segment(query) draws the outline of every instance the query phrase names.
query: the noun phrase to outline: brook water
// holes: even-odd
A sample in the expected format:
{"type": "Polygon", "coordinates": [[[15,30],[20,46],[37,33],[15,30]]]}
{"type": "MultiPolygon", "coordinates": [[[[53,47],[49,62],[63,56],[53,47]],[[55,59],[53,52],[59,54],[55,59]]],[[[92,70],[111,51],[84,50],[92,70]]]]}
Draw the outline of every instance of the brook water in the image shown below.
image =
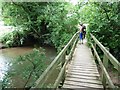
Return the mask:
{"type": "MultiPolygon", "coordinates": [[[[23,55],[32,51],[34,47],[30,46],[26,46],[28,47],[18,47],[12,48],[0,49],[0,79],[1,81],[7,71],[8,69],[9,71],[9,65],[8,64],[9,62],[14,63],[15,61],[14,60],[16,59],[13,59],[20,55],[23,55]]],[[[54,59],[57,54],[55,48],[47,46],[43,47],[41,47],[45,49],[45,53],[47,58],[47,61],[46,61],[48,65],[49,65],[52,60],[54,60],[54,59]]],[[[23,85],[22,84],[22,82],[20,80],[20,79],[16,79],[18,80],[18,82],[21,82],[19,85],[19,87],[23,85]]],[[[16,67],[14,68],[18,68],[20,67],[16,67]]]]}

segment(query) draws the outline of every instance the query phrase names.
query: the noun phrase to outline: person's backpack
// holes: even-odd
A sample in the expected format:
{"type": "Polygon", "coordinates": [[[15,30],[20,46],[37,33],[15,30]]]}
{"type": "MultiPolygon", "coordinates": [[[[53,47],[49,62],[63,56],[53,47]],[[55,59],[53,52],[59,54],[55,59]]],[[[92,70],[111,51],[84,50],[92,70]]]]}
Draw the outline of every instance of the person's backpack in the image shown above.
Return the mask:
{"type": "Polygon", "coordinates": [[[86,26],[83,25],[82,28],[82,32],[86,31],[83,29],[86,29],[86,26]]]}
{"type": "Polygon", "coordinates": [[[85,27],[83,24],[82,29],[86,29],[86,25],[85,27]]]}

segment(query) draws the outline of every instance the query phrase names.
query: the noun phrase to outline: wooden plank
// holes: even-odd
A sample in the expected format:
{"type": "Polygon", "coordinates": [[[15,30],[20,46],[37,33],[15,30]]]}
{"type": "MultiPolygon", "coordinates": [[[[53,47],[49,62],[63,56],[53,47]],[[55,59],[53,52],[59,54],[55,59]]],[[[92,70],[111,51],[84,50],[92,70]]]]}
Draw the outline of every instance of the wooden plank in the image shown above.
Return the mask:
{"type": "MultiPolygon", "coordinates": [[[[71,62],[71,64],[78,65],[86,65],[85,61],[83,62],[84,61],[79,62],[81,61],[77,62],[71,62]]],[[[95,62],[91,62],[87,63],[87,65],[91,65],[96,66],[95,62]]],[[[87,62],[88,62],[88,61],[87,60],[87,62]]]]}
{"type": "Polygon", "coordinates": [[[85,62],[87,61],[84,61],[84,63],[80,62],[82,63],[71,63],[71,65],[78,66],[87,66],[96,67],[96,65],[91,63],[87,64],[85,62]]]}
{"type": "Polygon", "coordinates": [[[73,81],[69,81],[67,80],[63,83],[68,84],[80,86],[82,86],[90,88],[90,87],[93,88],[97,88],[95,87],[99,88],[103,88],[103,86],[98,84],[94,84],[85,82],[82,82],[78,81],[80,82],[73,81]]]}
{"type": "Polygon", "coordinates": [[[68,72],[79,73],[91,74],[95,74],[99,75],[99,73],[94,71],[84,71],[74,70],[70,70],[70,71],[67,72],[70,73],[68,72]]]}
{"type": "Polygon", "coordinates": [[[88,71],[92,71],[97,72],[97,70],[95,69],[91,69],[87,68],[89,69],[79,68],[69,68],[72,70],[77,70],[82,71],[80,70],[88,71]]]}
{"type": "Polygon", "coordinates": [[[78,70],[70,70],[67,72],[76,72],[80,73],[93,74],[100,74],[98,72],[92,71],[87,71],[83,70],[85,71],[81,70],[82,71],[78,70]]]}
{"type": "Polygon", "coordinates": [[[83,86],[72,85],[68,84],[64,84],[62,88],[70,88],[71,89],[72,87],[73,90],[76,89],[74,90],[79,89],[80,90],[80,88],[87,88],[83,86]]]}
{"type": "Polygon", "coordinates": [[[85,61],[89,62],[84,65],[88,65],[92,63],[92,64],[96,65],[94,61],[94,59],[90,58],[87,60],[86,59],[85,57],[82,61],[81,58],[79,62],[79,58],[77,61],[76,59],[74,63],[74,61],[70,63],[78,64],[85,63],[84,61],[85,61]]]}
{"type": "Polygon", "coordinates": [[[84,69],[82,68],[86,69],[90,69],[97,70],[97,67],[87,66],[73,66],[75,65],[72,66],[71,64],[70,68],[79,68],[84,69]]]}
{"type": "Polygon", "coordinates": [[[78,69],[82,70],[80,69],[85,70],[90,70],[97,71],[97,68],[93,68],[89,67],[91,68],[85,67],[78,67],[74,66],[76,67],[71,67],[71,69],[78,69]]]}
{"type": "MultiPolygon", "coordinates": [[[[83,67],[80,68],[79,66],[78,68],[73,66],[74,67],[69,67],[69,70],[73,70],[86,71],[93,71],[98,72],[97,67],[95,68],[83,67]]],[[[70,66],[70,65],[69,64],[69,66],[70,66]]]]}
{"type": "Polygon", "coordinates": [[[87,61],[87,63],[85,63],[85,59],[84,61],[79,62],[75,62],[72,64],[76,64],[87,65],[91,65],[91,64],[95,65],[95,63],[91,61],[87,61]]]}
{"type": "MultiPolygon", "coordinates": [[[[91,63],[89,64],[81,63],[79,64],[71,64],[71,66],[76,66],[79,67],[77,66],[82,67],[84,66],[85,67],[96,67],[96,65],[94,65],[91,63]]],[[[83,61],[86,62],[88,61],[83,61]]]]}
{"type": "Polygon", "coordinates": [[[98,77],[93,77],[83,76],[75,75],[68,74],[65,76],[71,78],[71,77],[75,78],[79,78],[80,80],[80,78],[85,79],[86,78],[87,79],[91,79],[98,80],[100,78],[98,77]]]}
{"type": "Polygon", "coordinates": [[[68,74],[72,75],[70,74],[75,75],[88,76],[89,78],[89,76],[93,77],[94,76],[98,76],[99,77],[101,75],[97,74],[89,74],[91,73],[88,74],[84,73],[72,72],[68,72],[68,74]]]}
{"type": "MultiPolygon", "coordinates": [[[[85,60],[83,64],[82,62],[80,63],[71,63],[72,65],[83,66],[96,66],[96,64],[94,63],[87,63],[86,65],[85,60]]],[[[86,60],[86,62],[87,62],[87,61],[86,60]]]]}
{"type": "Polygon", "coordinates": [[[67,78],[65,79],[71,81],[75,81],[80,82],[78,81],[82,82],[86,82],[89,83],[98,84],[102,85],[102,82],[98,80],[90,79],[85,79],[79,78],[81,79],[77,78],[74,78],[70,77],[72,78],[67,78]]]}

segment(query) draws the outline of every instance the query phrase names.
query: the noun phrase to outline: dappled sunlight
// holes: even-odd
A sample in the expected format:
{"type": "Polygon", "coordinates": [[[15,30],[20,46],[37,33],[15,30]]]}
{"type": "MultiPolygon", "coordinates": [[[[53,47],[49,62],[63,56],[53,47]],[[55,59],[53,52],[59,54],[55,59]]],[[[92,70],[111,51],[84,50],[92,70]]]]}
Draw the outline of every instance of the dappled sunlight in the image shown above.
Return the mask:
{"type": "Polygon", "coordinates": [[[1,53],[1,50],[0,52],[0,80],[2,80],[8,69],[8,67],[7,63],[8,63],[6,59],[1,53]]]}
{"type": "Polygon", "coordinates": [[[13,27],[11,26],[5,26],[1,21],[0,28],[0,37],[5,35],[6,34],[13,31],[13,27]]]}
{"type": "Polygon", "coordinates": [[[78,1],[80,0],[70,0],[70,4],[71,3],[74,5],[78,4],[78,1]]]}

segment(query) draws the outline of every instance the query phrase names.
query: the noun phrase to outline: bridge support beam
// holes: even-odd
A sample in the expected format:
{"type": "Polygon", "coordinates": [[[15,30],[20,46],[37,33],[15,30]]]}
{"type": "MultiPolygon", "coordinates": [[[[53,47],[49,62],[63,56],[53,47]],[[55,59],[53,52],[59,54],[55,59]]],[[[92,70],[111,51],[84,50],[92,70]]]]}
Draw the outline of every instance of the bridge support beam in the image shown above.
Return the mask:
{"type": "MultiPolygon", "coordinates": [[[[106,55],[105,54],[104,52],[103,60],[103,64],[106,69],[108,68],[108,59],[106,55]]],[[[106,86],[106,79],[104,73],[104,71],[102,71],[102,82],[105,90],[106,86]]],[[[109,52],[109,48],[105,48],[108,50],[109,52]]]]}

